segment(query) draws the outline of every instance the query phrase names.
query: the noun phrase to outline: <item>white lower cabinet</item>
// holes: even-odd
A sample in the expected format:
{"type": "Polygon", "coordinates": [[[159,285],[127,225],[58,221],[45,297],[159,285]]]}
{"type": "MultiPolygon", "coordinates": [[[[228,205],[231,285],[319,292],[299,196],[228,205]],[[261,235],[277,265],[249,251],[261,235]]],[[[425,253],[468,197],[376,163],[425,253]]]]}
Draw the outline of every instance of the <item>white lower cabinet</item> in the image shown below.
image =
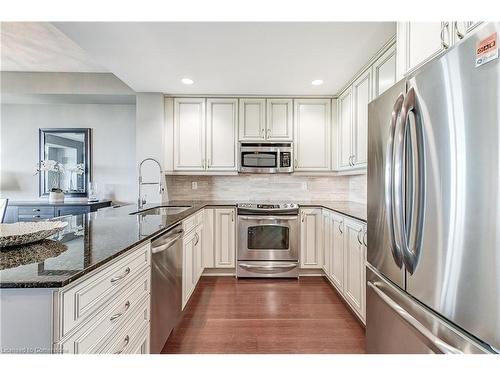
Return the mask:
{"type": "Polygon", "coordinates": [[[344,239],[344,292],[343,294],[345,299],[364,321],[365,301],[364,303],[366,290],[365,283],[366,278],[365,275],[365,246],[363,245],[362,238],[364,234],[364,226],[358,221],[346,218],[344,221],[345,234],[344,239]]]}
{"type": "Polygon", "coordinates": [[[323,229],[321,236],[323,243],[324,256],[323,267],[324,273],[339,293],[363,322],[365,322],[366,310],[366,303],[365,299],[366,287],[365,263],[366,257],[366,225],[359,220],[353,219],[323,208],[323,229]]]}
{"type": "Polygon", "coordinates": [[[194,218],[194,222],[198,223],[192,230],[184,232],[186,233],[183,237],[183,254],[182,287],[182,310],[185,307],[191,295],[192,294],[203,271],[203,255],[202,251],[203,247],[202,241],[203,237],[203,223],[202,225],[203,212],[200,212],[190,218],[186,219],[187,222],[192,218],[194,218]]]}
{"type": "Polygon", "coordinates": [[[116,353],[127,353],[142,340],[142,353],[149,353],[150,305],[150,286],[151,280],[150,257],[150,243],[139,247],[120,259],[86,277],[59,290],[56,295],[58,309],[54,315],[54,351],[63,354],[116,353]]]}
{"type": "Polygon", "coordinates": [[[236,221],[235,219],[236,213],[234,208],[215,208],[215,234],[214,238],[215,254],[215,268],[230,268],[235,267],[236,247],[236,221]]]}
{"type": "Polygon", "coordinates": [[[300,211],[300,268],[323,268],[323,239],[322,234],[323,230],[322,223],[322,208],[302,208],[300,211]]]}
{"type": "Polygon", "coordinates": [[[235,208],[204,208],[203,210],[184,220],[183,227],[185,231],[183,238],[183,263],[182,286],[182,309],[186,306],[205,268],[231,268],[235,267],[236,246],[236,233],[235,208]]]}
{"type": "Polygon", "coordinates": [[[332,226],[330,255],[331,263],[329,276],[332,282],[339,291],[339,292],[343,293],[344,289],[344,242],[343,216],[331,212],[332,217],[331,222],[332,226]]]}

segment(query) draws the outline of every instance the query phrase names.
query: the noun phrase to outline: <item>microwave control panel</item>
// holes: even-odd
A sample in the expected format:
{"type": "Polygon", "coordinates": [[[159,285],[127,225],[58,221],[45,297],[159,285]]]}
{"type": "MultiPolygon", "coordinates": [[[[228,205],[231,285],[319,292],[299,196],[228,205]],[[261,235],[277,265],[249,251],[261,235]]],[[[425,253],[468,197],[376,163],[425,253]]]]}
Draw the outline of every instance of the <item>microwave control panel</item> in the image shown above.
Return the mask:
{"type": "Polygon", "coordinates": [[[280,155],[280,167],[284,168],[288,168],[291,167],[291,152],[281,152],[280,155]]]}

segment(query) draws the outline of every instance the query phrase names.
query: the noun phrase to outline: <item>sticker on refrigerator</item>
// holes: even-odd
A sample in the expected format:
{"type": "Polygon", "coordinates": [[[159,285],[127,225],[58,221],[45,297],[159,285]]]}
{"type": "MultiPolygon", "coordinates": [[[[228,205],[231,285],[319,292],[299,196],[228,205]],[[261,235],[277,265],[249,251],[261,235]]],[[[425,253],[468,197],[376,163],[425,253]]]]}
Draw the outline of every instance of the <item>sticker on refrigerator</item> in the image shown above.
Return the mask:
{"type": "Polygon", "coordinates": [[[476,46],[476,61],[475,66],[478,67],[498,58],[497,32],[496,32],[484,39],[478,42],[476,46]]]}

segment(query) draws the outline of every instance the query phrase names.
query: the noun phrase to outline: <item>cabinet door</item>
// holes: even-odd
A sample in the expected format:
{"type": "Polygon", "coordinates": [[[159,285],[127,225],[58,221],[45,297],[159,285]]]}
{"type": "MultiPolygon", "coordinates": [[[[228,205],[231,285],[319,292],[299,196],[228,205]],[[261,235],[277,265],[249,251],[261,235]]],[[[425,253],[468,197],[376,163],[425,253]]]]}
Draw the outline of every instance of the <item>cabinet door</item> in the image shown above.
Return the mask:
{"type": "Polygon", "coordinates": [[[236,230],[235,215],[235,210],[231,208],[229,209],[216,208],[215,211],[215,251],[216,255],[215,264],[215,268],[230,268],[235,267],[235,249],[236,243],[235,234],[236,230]]]}
{"type": "Polygon", "coordinates": [[[322,268],[323,264],[323,247],[322,224],[322,209],[318,208],[303,208],[300,213],[301,217],[300,230],[300,236],[301,268],[322,268]]]}
{"type": "Polygon", "coordinates": [[[381,56],[374,62],[373,67],[373,92],[374,98],[377,97],[390,87],[396,82],[396,48],[394,44],[381,56]]]}
{"type": "Polygon", "coordinates": [[[207,170],[232,171],[237,171],[236,155],[237,143],[237,109],[238,99],[207,99],[207,170]]]}
{"type": "Polygon", "coordinates": [[[293,141],[293,99],[267,99],[266,137],[267,140],[274,141],[293,141]]]}
{"type": "Polygon", "coordinates": [[[323,208],[323,232],[322,230],[323,238],[323,265],[322,267],[326,275],[330,275],[331,271],[330,269],[331,267],[332,235],[332,214],[327,210],[323,208]]]}
{"type": "Polygon", "coordinates": [[[398,77],[401,78],[408,73],[431,59],[441,52],[444,48],[443,42],[451,46],[452,38],[449,22],[398,22],[397,33],[398,77]]]}
{"type": "Polygon", "coordinates": [[[366,167],[367,159],[367,139],[368,117],[368,104],[372,97],[372,80],[371,69],[367,69],[352,85],[354,105],[353,132],[353,147],[354,151],[352,161],[353,167],[366,167]]]}
{"type": "Polygon", "coordinates": [[[174,102],[174,170],[178,170],[201,171],[205,169],[205,98],[176,98],[174,102]]]}
{"type": "Polygon", "coordinates": [[[203,271],[203,263],[202,259],[203,255],[202,251],[203,249],[202,245],[203,233],[203,225],[199,225],[195,231],[194,245],[193,264],[193,290],[194,290],[200,278],[203,271]]]}
{"type": "Polygon", "coordinates": [[[334,213],[332,216],[332,231],[331,235],[332,241],[331,270],[330,275],[331,279],[339,291],[343,294],[344,288],[344,228],[343,217],[334,213]]]}
{"type": "Polygon", "coordinates": [[[331,125],[331,99],[294,99],[294,141],[295,163],[295,171],[326,171],[330,170],[330,145],[331,141],[330,137],[331,125]]]}
{"type": "Polygon", "coordinates": [[[214,235],[215,231],[214,224],[214,209],[205,208],[203,212],[203,223],[202,246],[202,260],[203,268],[215,268],[214,240],[214,235]]]}
{"type": "Polygon", "coordinates": [[[337,145],[338,149],[338,169],[345,169],[351,167],[350,163],[352,155],[352,90],[350,86],[347,90],[342,93],[338,100],[338,141],[337,145]]]}
{"type": "Polygon", "coordinates": [[[182,306],[183,310],[188,301],[191,294],[194,288],[194,282],[193,284],[194,274],[194,267],[193,269],[194,258],[195,250],[194,252],[195,244],[195,230],[188,235],[183,237],[183,262],[182,285],[182,306]]]}
{"type": "Polygon", "coordinates": [[[265,131],[265,122],[266,118],[265,107],[266,103],[265,99],[239,99],[239,141],[255,141],[264,140],[266,136],[265,131]]]}
{"type": "Polygon", "coordinates": [[[364,246],[362,243],[363,229],[363,225],[357,221],[345,218],[344,223],[345,232],[344,245],[344,296],[346,300],[362,318],[364,309],[363,303],[364,283],[364,266],[364,246]]]}

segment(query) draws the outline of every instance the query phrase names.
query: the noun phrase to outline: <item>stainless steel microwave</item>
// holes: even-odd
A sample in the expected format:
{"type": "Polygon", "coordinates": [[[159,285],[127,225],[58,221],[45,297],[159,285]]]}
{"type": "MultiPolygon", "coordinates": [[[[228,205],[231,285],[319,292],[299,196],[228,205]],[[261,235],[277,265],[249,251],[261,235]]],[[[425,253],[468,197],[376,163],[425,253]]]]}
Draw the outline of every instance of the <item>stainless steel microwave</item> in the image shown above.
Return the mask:
{"type": "Polygon", "coordinates": [[[239,144],[238,171],[244,173],[289,173],[293,172],[293,143],[246,143],[240,142],[239,144]]]}

